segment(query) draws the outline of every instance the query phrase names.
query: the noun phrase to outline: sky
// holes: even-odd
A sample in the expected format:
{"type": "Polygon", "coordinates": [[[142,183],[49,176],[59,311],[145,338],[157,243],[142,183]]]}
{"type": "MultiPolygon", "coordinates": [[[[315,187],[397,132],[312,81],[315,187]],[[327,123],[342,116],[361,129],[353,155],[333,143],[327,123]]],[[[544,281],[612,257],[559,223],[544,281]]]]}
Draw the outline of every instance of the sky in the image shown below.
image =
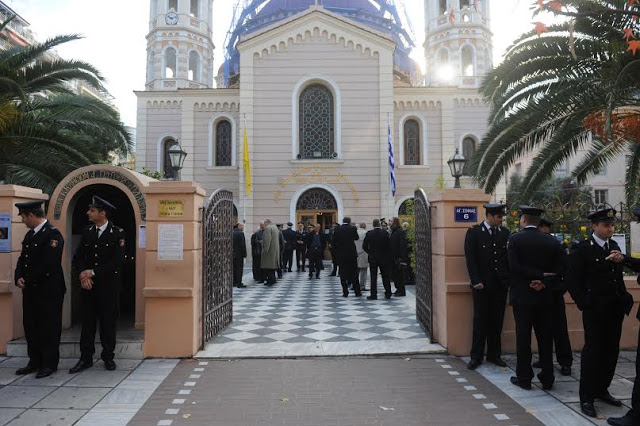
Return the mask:
{"type": "MultiPolygon", "coordinates": [[[[112,96],[125,124],[134,127],[136,123],[136,98],[133,90],[143,90],[146,74],[146,36],[149,31],[149,0],[111,0],[107,1],[91,0],[3,0],[27,21],[39,40],[62,34],[80,34],[84,36],[82,40],[71,42],[57,49],[58,53],[65,58],[82,60],[90,63],[99,69],[107,81],[106,87],[112,96]]],[[[506,48],[524,32],[533,28],[531,6],[534,0],[491,0],[491,27],[493,34],[494,64],[498,64],[506,48]]],[[[230,25],[234,5],[237,0],[213,0],[213,40],[216,47],[214,55],[214,70],[220,66],[224,57],[223,48],[225,37],[230,25]]],[[[424,41],[424,13],[423,0],[403,0],[409,13],[416,38],[416,47],[412,55],[420,64],[424,64],[422,45],[424,41]]]]}

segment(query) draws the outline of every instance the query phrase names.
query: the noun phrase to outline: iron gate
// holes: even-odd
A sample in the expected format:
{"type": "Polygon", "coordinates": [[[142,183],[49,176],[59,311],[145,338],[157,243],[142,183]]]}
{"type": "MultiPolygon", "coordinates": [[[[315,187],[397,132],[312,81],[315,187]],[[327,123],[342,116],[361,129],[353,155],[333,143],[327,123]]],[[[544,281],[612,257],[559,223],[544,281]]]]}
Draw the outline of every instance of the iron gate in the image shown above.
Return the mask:
{"type": "Polygon", "coordinates": [[[415,191],[414,204],[415,248],[415,258],[416,272],[415,276],[416,294],[416,314],[419,323],[432,342],[436,342],[433,333],[433,320],[432,301],[433,297],[432,288],[432,262],[431,219],[430,206],[426,194],[423,189],[419,188],[415,191]]]}
{"type": "Polygon", "coordinates": [[[232,192],[224,189],[218,189],[209,197],[204,206],[203,217],[203,310],[203,342],[208,341],[225,328],[232,320],[232,241],[233,199],[232,192]]]}

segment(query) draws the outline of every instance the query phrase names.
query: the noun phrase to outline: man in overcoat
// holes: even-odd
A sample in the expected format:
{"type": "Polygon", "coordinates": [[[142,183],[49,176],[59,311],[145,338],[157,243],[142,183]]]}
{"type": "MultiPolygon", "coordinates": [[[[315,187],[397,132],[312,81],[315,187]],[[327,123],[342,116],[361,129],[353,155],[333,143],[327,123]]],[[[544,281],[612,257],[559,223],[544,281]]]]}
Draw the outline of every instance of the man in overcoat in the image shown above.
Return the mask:
{"type": "Polygon", "coordinates": [[[261,260],[261,267],[265,272],[265,285],[271,286],[276,283],[276,272],[280,267],[281,256],[280,255],[280,233],[276,225],[272,223],[270,219],[264,219],[265,229],[263,230],[261,260]]]}
{"type": "Polygon", "coordinates": [[[334,251],[340,271],[340,279],[343,292],[343,297],[348,297],[349,292],[348,289],[350,284],[352,285],[356,296],[361,296],[360,286],[357,279],[357,253],[355,243],[359,238],[356,227],[351,225],[351,219],[344,216],[342,225],[334,229],[333,238],[334,251]]]}
{"type": "Polygon", "coordinates": [[[379,219],[374,219],[372,224],[374,229],[367,232],[363,244],[363,249],[368,255],[371,281],[370,288],[370,295],[366,299],[373,300],[377,300],[377,277],[379,269],[381,275],[385,294],[385,299],[390,299],[392,296],[390,280],[390,272],[392,259],[391,254],[391,249],[389,237],[389,233],[381,228],[381,224],[379,219]]]}

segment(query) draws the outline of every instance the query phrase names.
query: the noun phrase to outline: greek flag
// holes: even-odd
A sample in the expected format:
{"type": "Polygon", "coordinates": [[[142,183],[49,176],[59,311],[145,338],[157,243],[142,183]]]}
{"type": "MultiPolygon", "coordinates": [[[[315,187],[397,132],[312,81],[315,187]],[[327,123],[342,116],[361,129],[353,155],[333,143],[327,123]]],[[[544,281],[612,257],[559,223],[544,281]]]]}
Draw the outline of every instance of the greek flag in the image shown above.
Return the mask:
{"type": "Polygon", "coordinates": [[[391,193],[395,198],[396,190],[396,184],[395,173],[394,168],[395,168],[393,148],[393,143],[390,126],[388,123],[388,149],[389,163],[390,181],[391,189],[391,193]]]}

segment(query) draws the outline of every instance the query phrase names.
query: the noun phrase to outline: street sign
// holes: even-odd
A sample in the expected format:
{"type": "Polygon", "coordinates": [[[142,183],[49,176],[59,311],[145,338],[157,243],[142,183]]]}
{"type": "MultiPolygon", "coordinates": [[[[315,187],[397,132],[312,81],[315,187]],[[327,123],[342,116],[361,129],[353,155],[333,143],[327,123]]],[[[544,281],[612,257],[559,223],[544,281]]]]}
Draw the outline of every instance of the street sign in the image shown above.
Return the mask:
{"type": "Polygon", "coordinates": [[[454,206],[454,212],[455,222],[477,222],[477,207],[473,206],[454,206]]]}

